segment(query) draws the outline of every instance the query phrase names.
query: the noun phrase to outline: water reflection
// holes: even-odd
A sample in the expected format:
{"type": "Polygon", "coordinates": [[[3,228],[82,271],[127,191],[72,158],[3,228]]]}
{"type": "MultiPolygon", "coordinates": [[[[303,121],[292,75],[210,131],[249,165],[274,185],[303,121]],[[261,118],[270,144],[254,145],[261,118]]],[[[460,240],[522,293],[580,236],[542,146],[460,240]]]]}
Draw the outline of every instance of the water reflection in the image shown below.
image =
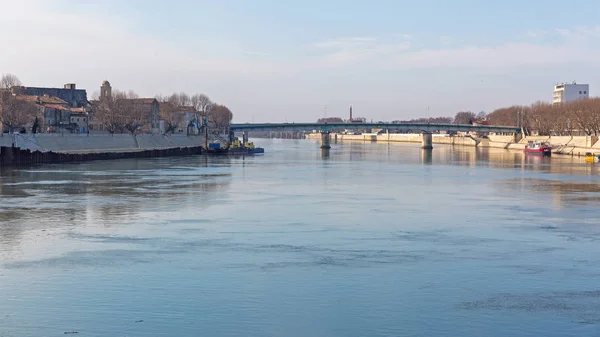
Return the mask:
{"type": "Polygon", "coordinates": [[[324,159],[328,159],[330,156],[330,149],[322,148],[321,151],[321,158],[324,159]]]}
{"type": "MultiPolygon", "coordinates": [[[[140,160],[102,161],[81,164],[49,165],[20,169],[15,168],[2,170],[0,180],[0,245],[12,245],[18,239],[21,231],[37,228],[47,230],[54,228],[73,227],[89,223],[113,226],[139,219],[140,212],[179,209],[187,206],[196,209],[209,207],[216,194],[223,192],[228,188],[232,174],[230,169],[232,162],[230,158],[199,157],[140,160]]],[[[244,165],[242,161],[237,161],[236,165],[244,165]]]]}
{"type": "Polygon", "coordinates": [[[431,149],[422,149],[421,153],[422,163],[425,164],[432,164],[433,162],[433,150],[431,149]]]}

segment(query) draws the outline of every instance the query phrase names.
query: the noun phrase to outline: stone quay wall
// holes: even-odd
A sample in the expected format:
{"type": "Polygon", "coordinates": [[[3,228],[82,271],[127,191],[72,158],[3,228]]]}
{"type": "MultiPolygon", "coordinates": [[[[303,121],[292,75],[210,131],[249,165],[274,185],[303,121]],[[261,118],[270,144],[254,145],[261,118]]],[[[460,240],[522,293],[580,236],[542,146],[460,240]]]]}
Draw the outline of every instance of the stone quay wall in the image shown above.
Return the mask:
{"type": "MultiPolygon", "coordinates": [[[[553,152],[558,154],[582,156],[588,153],[600,154],[600,144],[599,137],[595,136],[528,136],[519,140],[513,135],[490,135],[486,137],[478,137],[467,135],[457,135],[453,136],[441,134],[434,134],[432,139],[434,144],[439,144],[463,146],[471,146],[485,148],[499,148],[523,151],[528,141],[533,140],[547,141],[553,148],[553,152]]],[[[358,135],[340,134],[332,133],[331,138],[332,142],[339,141],[386,142],[415,143],[422,143],[422,138],[420,134],[364,134],[358,135]]],[[[320,139],[320,132],[307,135],[307,139],[320,139]]]]}
{"type": "Polygon", "coordinates": [[[104,134],[16,134],[3,134],[0,137],[0,146],[9,147],[16,147],[21,149],[34,151],[63,153],[126,152],[175,148],[195,147],[204,145],[205,141],[203,135],[195,135],[191,136],[179,135],[141,134],[135,136],[128,134],[116,134],[112,135],[104,134]]]}

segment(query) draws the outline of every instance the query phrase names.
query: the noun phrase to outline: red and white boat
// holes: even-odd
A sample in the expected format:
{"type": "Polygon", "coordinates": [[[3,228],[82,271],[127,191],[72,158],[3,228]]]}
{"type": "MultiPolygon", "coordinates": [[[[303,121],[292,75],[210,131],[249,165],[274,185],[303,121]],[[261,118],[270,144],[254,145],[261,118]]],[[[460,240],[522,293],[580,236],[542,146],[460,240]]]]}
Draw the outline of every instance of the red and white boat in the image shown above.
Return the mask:
{"type": "Polygon", "coordinates": [[[531,153],[547,155],[551,155],[551,151],[552,149],[550,145],[546,142],[540,141],[529,141],[525,147],[525,152],[527,153],[531,153]]]}

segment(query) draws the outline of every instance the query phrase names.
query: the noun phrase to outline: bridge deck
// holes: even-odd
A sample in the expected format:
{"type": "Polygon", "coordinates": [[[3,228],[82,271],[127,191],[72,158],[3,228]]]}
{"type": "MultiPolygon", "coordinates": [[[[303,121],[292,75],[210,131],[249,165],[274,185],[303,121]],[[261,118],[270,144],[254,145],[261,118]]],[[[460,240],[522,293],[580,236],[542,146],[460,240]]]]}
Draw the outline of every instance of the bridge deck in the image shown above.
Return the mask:
{"type": "Polygon", "coordinates": [[[457,124],[446,124],[434,123],[428,124],[398,123],[300,123],[248,123],[244,124],[232,124],[230,127],[232,131],[311,131],[315,130],[320,131],[324,131],[362,129],[386,129],[405,132],[437,132],[442,131],[453,132],[512,133],[522,133],[520,128],[504,126],[457,124]]]}

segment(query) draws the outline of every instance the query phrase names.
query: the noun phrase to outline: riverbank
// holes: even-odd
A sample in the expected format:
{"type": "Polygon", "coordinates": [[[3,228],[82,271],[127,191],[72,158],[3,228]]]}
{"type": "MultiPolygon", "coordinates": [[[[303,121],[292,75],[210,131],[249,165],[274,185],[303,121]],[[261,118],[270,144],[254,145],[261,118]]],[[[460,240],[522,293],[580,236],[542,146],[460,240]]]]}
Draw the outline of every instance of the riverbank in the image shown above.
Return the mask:
{"type": "Polygon", "coordinates": [[[33,151],[26,149],[22,149],[15,147],[6,147],[0,146],[0,167],[23,166],[42,164],[68,163],[101,160],[130,159],[133,158],[151,158],[181,156],[198,155],[203,153],[203,148],[199,146],[197,147],[192,147],[145,150],[139,150],[112,152],[65,153],[33,151]]]}
{"type": "MultiPolygon", "coordinates": [[[[552,145],[553,149],[553,153],[567,155],[582,156],[589,152],[596,153],[600,153],[600,143],[597,136],[531,136],[525,137],[519,140],[512,135],[491,135],[484,138],[469,135],[461,136],[453,136],[441,134],[434,134],[432,138],[433,144],[463,146],[488,148],[501,148],[511,150],[518,150],[523,151],[528,141],[533,140],[546,141],[552,145]]],[[[356,135],[331,133],[331,143],[347,141],[380,142],[421,143],[423,137],[419,134],[364,134],[356,135]]],[[[319,132],[307,135],[307,139],[320,139],[321,135],[319,132]]]]}

